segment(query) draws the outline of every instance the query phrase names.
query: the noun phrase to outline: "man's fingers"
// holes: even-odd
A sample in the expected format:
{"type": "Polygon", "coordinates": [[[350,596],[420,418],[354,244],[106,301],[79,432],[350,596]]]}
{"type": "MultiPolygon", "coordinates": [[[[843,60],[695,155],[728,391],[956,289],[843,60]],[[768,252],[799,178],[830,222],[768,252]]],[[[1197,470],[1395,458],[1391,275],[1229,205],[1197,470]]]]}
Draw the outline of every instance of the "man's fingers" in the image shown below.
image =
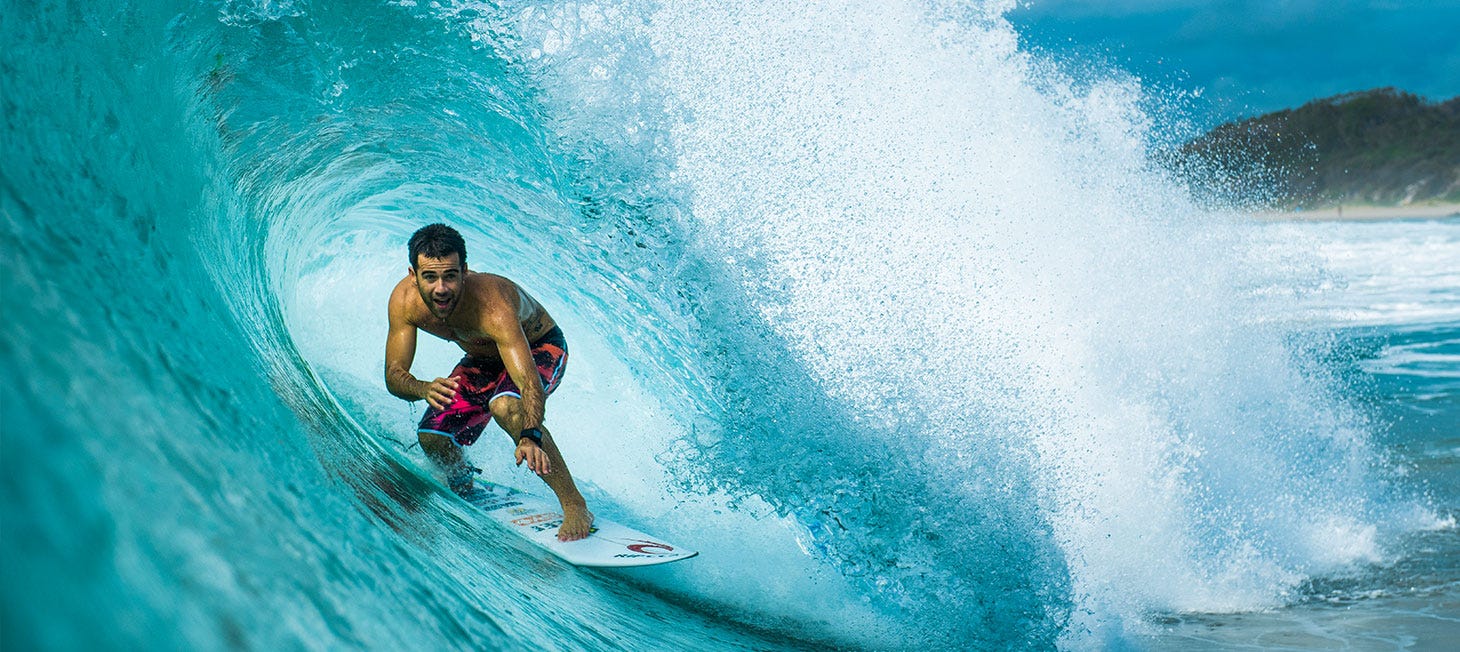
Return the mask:
{"type": "Polygon", "coordinates": [[[549,458],[542,448],[534,446],[530,447],[519,445],[514,454],[516,465],[521,466],[525,461],[530,471],[540,475],[545,475],[552,472],[549,458]]]}
{"type": "Polygon", "coordinates": [[[444,410],[456,399],[458,383],[454,378],[438,378],[428,388],[426,399],[431,406],[439,410],[444,410]]]}
{"type": "Polygon", "coordinates": [[[459,384],[455,377],[448,378],[439,378],[434,381],[428,391],[428,401],[431,401],[434,395],[435,401],[431,403],[439,409],[445,409],[456,397],[459,384]],[[435,404],[440,402],[440,406],[435,404]]]}

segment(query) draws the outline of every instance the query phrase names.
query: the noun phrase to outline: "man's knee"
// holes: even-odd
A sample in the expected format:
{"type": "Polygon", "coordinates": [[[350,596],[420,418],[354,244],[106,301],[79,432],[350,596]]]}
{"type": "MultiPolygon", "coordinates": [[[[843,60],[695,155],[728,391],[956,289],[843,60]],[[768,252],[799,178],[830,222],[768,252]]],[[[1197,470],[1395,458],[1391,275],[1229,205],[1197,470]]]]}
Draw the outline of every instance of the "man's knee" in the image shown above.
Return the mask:
{"type": "Polygon", "coordinates": [[[424,452],[433,459],[439,460],[449,457],[456,445],[452,438],[439,433],[424,431],[418,431],[418,440],[424,452]]]}
{"type": "Polygon", "coordinates": [[[521,407],[521,400],[515,397],[501,396],[491,402],[489,408],[499,426],[510,434],[520,431],[524,417],[521,407]]]}

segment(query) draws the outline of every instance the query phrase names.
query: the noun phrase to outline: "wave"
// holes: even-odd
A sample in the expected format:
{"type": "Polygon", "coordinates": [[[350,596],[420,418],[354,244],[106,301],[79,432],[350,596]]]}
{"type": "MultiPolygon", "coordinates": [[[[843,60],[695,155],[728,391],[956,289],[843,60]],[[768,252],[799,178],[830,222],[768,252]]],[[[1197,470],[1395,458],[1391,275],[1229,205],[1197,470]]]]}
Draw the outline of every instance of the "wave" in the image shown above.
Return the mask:
{"type": "MultiPolygon", "coordinates": [[[[1240,223],[1194,203],[1148,156],[1160,129],[1137,82],[1124,78],[1071,80],[1023,51],[1002,15],[1012,5],[696,3],[227,3],[27,8],[5,27],[5,135],[22,164],[3,170],[6,326],[0,365],[11,387],[4,442],[6,544],[35,564],[4,564],[5,640],[70,648],[104,631],[141,646],[660,647],[867,646],[1083,647],[1136,628],[1153,612],[1250,610],[1284,603],[1307,577],[1386,557],[1386,541],[1424,516],[1393,480],[1368,423],[1306,333],[1263,316],[1294,309],[1291,296],[1251,294],[1267,273],[1240,223]],[[591,500],[608,514],[703,550],[696,562],[632,574],[581,573],[545,562],[448,497],[407,442],[416,415],[379,388],[384,295],[406,270],[404,242],[415,227],[445,220],[466,233],[472,265],[514,277],[549,305],[573,341],[574,363],[548,416],[591,500]]],[[[490,479],[524,486],[500,451],[471,451],[490,479]]],[[[450,347],[422,344],[417,373],[451,364],[450,347]]]]}

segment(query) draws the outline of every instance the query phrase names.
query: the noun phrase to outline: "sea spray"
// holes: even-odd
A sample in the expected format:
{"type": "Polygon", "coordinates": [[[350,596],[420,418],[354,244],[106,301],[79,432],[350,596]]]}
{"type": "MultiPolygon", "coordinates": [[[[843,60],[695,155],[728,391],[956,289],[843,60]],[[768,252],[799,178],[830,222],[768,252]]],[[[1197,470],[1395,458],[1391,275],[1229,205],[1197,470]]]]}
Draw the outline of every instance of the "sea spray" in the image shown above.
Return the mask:
{"type": "Polygon", "coordinates": [[[1311,364],[1293,331],[1266,317],[1290,308],[1247,294],[1264,281],[1232,216],[1201,207],[1153,159],[1150,144],[1165,140],[1141,109],[1150,103],[1130,77],[1076,84],[1019,51],[997,4],[960,11],[911,3],[799,7],[670,3],[640,12],[524,10],[525,33],[550,34],[551,47],[524,44],[549,72],[560,101],[626,109],[636,133],[663,134],[670,171],[654,179],[679,199],[679,218],[702,262],[700,323],[739,353],[706,356],[722,365],[726,434],[693,457],[706,483],[761,495],[808,526],[814,549],[890,603],[934,619],[950,607],[978,623],[953,639],[1036,644],[1057,631],[1076,643],[1089,631],[1140,626],[1141,615],[1164,610],[1241,610],[1282,604],[1304,577],[1382,556],[1387,474],[1362,414],[1346,405],[1339,382],[1311,364]],[[632,61],[602,54],[616,38],[636,46],[632,61]],[[979,598],[1017,585],[1031,602],[979,598]],[[1360,545],[1324,544],[1337,535],[1360,545]],[[632,95],[632,106],[603,101],[632,95]]]}

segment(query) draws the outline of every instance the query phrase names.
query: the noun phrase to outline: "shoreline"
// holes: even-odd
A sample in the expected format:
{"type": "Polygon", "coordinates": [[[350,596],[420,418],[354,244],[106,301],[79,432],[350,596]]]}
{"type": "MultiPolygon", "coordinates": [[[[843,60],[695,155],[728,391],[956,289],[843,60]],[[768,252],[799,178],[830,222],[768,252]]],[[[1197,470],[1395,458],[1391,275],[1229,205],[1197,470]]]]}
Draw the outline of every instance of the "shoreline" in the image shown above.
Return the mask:
{"type": "Polygon", "coordinates": [[[1284,211],[1260,211],[1248,213],[1250,216],[1263,221],[1372,221],[1395,220],[1430,220],[1460,217],[1460,203],[1444,203],[1400,206],[1342,205],[1310,210],[1284,211]]]}

